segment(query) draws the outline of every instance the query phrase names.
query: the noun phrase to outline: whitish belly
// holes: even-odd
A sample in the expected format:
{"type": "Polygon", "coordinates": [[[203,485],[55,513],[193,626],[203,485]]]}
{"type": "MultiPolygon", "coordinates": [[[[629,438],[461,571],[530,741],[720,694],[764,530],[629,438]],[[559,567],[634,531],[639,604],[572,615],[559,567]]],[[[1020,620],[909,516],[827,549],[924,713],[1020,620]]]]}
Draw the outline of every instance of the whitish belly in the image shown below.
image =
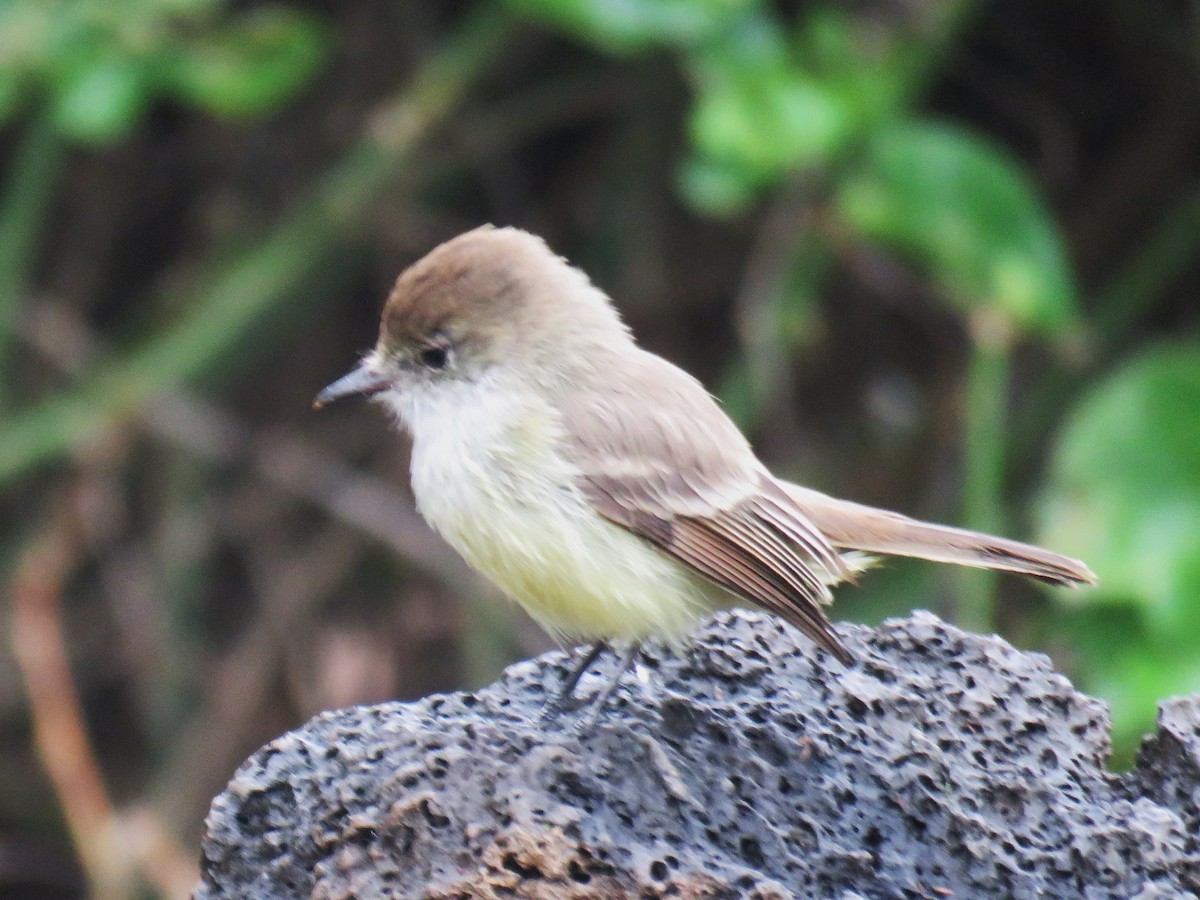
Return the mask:
{"type": "Polygon", "coordinates": [[[474,567],[525,608],[543,627],[559,636],[586,639],[636,640],[651,636],[681,638],[707,608],[704,586],[688,571],[629,532],[599,517],[574,485],[575,471],[554,449],[560,437],[552,417],[524,415],[516,425],[463,428],[463,416],[448,430],[424,431],[414,447],[412,478],[419,509],[432,526],[474,567]]]}

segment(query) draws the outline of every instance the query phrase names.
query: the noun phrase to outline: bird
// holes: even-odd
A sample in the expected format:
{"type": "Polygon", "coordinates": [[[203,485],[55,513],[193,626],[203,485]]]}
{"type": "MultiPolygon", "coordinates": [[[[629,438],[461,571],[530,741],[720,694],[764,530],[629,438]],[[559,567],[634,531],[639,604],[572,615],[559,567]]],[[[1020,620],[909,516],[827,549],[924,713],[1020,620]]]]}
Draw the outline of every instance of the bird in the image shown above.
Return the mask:
{"type": "Polygon", "coordinates": [[[1084,563],[1030,544],[940,524],[836,498],[773,476],[714,397],[686,371],[638,345],[609,296],[538,237],[519,228],[484,225],[447,240],[400,273],[385,303],[377,343],[350,372],[318,393],[314,407],[357,394],[382,404],[411,438],[411,486],[420,514],[459,554],[558,640],[592,643],[550,707],[565,707],[585,670],[610,646],[624,649],[620,666],[601,704],[647,638],[681,643],[704,615],[737,603],[764,609],[794,626],[845,667],[854,661],[825,614],[834,586],[850,581],[881,556],[901,556],[1025,575],[1054,585],[1093,585],[1096,577],[1084,563]]]}

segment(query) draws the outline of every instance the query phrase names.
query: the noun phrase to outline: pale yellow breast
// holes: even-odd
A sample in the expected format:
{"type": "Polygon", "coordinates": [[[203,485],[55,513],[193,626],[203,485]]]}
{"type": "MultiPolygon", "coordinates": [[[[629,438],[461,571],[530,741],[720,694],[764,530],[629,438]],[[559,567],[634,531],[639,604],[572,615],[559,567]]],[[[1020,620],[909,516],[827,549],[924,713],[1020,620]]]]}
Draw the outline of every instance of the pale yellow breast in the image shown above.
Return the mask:
{"type": "Polygon", "coordinates": [[[412,481],[419,508],[431,525],[473,566],[524,607],[547,630],[570,638],[634,640],[651,636],[682,637],[709,606],[704,588],[688,571],[629,532],[599,517],[575,486],[576,472],[558,451],[563,431],[553,410],[535,398],[497,387],[492,392],[474,383],[469,390],[426,397],[402,410],[414,436],[412,481]]]}

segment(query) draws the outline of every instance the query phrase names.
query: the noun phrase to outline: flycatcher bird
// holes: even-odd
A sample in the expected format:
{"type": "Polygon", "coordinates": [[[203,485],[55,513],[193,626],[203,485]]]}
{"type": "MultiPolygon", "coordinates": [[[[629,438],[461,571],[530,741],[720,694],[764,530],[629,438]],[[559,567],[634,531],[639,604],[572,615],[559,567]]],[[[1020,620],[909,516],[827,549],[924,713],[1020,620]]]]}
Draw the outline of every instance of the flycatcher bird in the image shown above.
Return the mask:
{"type": "Polygon", "coordinates": [[[315,407],[352,395],[370,395],[387,407],[412,437],[411,481],[418,508],[433,529],[554,636],[594,641],[594,647],[562,688],[558,703],[569,698],[580,676],[610,641],[626,647],[622,671],[645,638],[681,639],[706,612],[741,601],[766,609],[792,624],[844,664],[852,661],[824,614],[832,586],[851,579],[878,553],[1013,572],[1062,585],[1093,584],[1095,576],[1082,562],[1027,544],[914,519],[835,498],[773,477],[705,388],[683,370],[638,346],[607,295],[538,238],[519,229],[484,226],[448,240],[400,274],[383,310],[378,342],[354,370],[319,393],[315,407]]]}

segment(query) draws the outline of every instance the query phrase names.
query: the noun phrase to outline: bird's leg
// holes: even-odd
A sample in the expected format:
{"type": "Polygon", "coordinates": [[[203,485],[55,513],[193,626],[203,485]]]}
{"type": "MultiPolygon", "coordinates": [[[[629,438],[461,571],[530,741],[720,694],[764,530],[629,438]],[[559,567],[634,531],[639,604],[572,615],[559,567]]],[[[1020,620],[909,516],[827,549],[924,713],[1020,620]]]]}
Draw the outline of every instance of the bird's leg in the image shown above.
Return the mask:
{"type": "Polygon", "coordinates": [[[591,646],[570,674],[558,692],[544,707],[541,717],[543,724],[554,719],[571,705],[573,692],[584,674],[590,667],[608,647],[607,641],[601,640],[591,646]]]}
{"type": "Polygon", "coordinates": [[[636,660],[641,648],[639,642],[634,642],[627,647],[620,660],[618,668],[607,685],[596,695],[590,703],[587,715],[581,722],[578,728],[579,733],[583,734],[591,730],[598,720],[603,709],[615,691],[622,677],[633,665],[636,660]]]}

